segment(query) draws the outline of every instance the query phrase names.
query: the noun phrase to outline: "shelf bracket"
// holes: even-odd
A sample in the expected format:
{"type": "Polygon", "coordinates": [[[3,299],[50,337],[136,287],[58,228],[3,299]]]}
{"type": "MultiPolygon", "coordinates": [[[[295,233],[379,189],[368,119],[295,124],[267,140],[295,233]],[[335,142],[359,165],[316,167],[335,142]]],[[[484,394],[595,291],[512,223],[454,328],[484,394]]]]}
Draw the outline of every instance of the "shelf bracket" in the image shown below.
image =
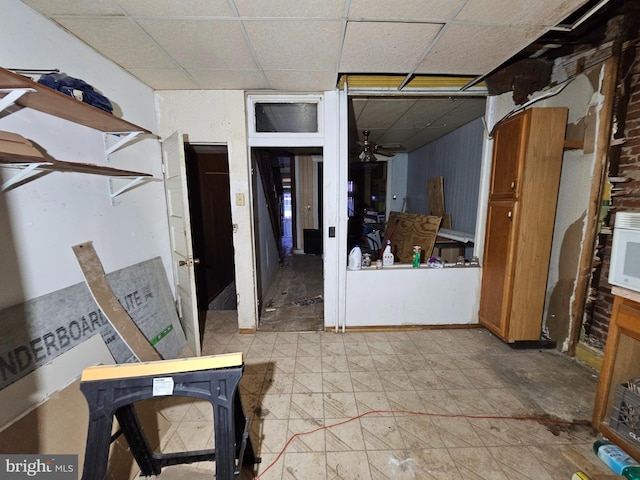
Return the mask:
{"type": "Polygon", "coordinates": [[[0,113],[6,109],[12,105],[21,97],[25,94],[31,92],[35,92],[34,88],[15,88],[13,89],[0,89],[0,93],[4,92],[8,92],[0,101],[0,113]]]}
{"type": "Polygon", "coordinates": [[[53,165],[50,163],[37,162],[39,163],[32,163],[20,165],[11,165],[14,166],[21,166],[21,171],[3,184],[0,191],[5,191],[28,176],[32,172],[36,169],[45,165],[53,165]]]}
{"type": "MultiPolygon", "coordinates": [[[[112,192],[113,186],[112,182],[114,177],[109,179],[110,192],[109,193],[112,205],[114,204],[114,201],[117,196],[132,188],[146,179],[151,177],[140,177],[136,177],[131,180],[126,184],[117,190],[113,191],[112,192]]],[[[118,177],[121,178],[123,177],[118,177]]]]}
{"type": "MultiPolygon", "coordinates": [[[[107,148],[106,148],[105,152],[106,156],[107,156],[119,149],[119,148],[135,139],[136,137],[145,132],[139,131],[130,132],[113,145],[107,148]]],[[[111,132],[111,134],[116,135],[120,135],[119,133],[111,132]]]]}

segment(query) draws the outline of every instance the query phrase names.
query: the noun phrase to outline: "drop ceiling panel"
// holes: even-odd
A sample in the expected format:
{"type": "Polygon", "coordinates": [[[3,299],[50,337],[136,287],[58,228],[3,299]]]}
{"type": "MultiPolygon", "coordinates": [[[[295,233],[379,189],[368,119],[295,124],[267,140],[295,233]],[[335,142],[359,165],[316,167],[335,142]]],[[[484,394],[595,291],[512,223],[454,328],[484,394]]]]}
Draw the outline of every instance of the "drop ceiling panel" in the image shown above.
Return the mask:
{"type": "Polygon", "coordinates": [[[425,0],[421,1],[409,0],[394,0],[393,2],[388,0],[351,0],[349,11],[349,19],[388,19],[418,21],[425,20],[443,22],[452,19],[455,14],[464,3],[464,0],[451,0],[447,1],[437,0],[425,0]]]}
{"type": "Polygon", "coordinates": [[[546,0],[510,0],[506,2],[502,0],[474,0],[467,3],[456,17],[456,21],[480,23],[487,23],[499,25],[522,25],[553,26],[560,22],[578,7],[584,4],[587,0],[580,0],[553,2],[546,0]]]}
{"type": "Polygon", "coordinates": [[[341,72],[360,73],[378,72],[393,73],[400,73],[411,72],[419,62],[425,51],[426,46],[430,44],[441,29],[442,24],[416,23],[348,22],[340,66],[341,72]]]}
{"type": "Polygon", "coordinates": [[[258,70],[203,70],[191,69],[189,72],[198,85],[198,88],[207,89],[263,89],[268,88],[268,83],[263,73],[258,70]]]}
{"type": "Polygon", "coordinates": [[[74,15],[78,16],[85,15],[121,15],[124,13],[113,0],[29,0],[27,3],[39,9],[49,15],[74,15]]]}
{"type": "Polygon", "coordinates": [[[289,92],[317,92],[323,90],[323,85],[333,85],[334,89],[337,83],[337,79],[333,71],[326,72],[316,71],[305,71],[267,70],[265,73],[269,84],[272,88],[277,85],[279,89],[289,92]]]}
{"type": "Polygon", "coordinates": [[[449,74],[470,75],[477,75],[486,73],[510,58],[515,50],[520,51],[544,32],[539,28],[507,27],[461,24],[453,24],[444,32],[435,46],[428,54],[415,71],[419,74],[435,74],[446,70],[449,74]],[[464,43],[459,40],[465,38],[464,43]]]}
{"type": "Polygon", "coordinates": [[[344,0],[275,0],[271,1],[257,0],[235,0],[235,4],[239,15],[242,17],[267,17],[298,18],[323,18],[338,19],[344,14],[345,6],[344,0]]]}
{"type": "Polygon", "coordinates": [[[257,66],[244,39],[239,21],[193,20],[163,20],[139,20],[140,24],[153,38],[162,47],[182,66],[186,68],[211,68],[236,70],[241,69],[256,69],[257,66]]]}
{"type": "Polygon", "coordinates": [[[184,70],[180,69],[129,69],[131,73],[142,81],[156,90],[176,90],[174,89],[185,90],[197,89],[201,87],[191,79],[184,70]]]}
{"type": "Polygon", "coordinates": [[[244,21],[243,23],[261,67],[266,70],[300,70],[335,71],[337,58],[341,39],[342,25],[340,21],[244,21]]]}
{"type": "Polygon", "coordinates": [[[56,20],[63,26],[103,55],[125,68],[175,68],[175,64],[171,57],[150,38],[134,23],[123,17],[76,18],[72,17],[64,17],[56,20]]]}
{"type": "Polygon", "coordinates": [[[232,16],[233,12],[228,4],[227,0],[182,0],[178,1],[172,0],[115,0],[129,15],[142,16],[170,16],[174,17],[195,16],[232,16]]]}

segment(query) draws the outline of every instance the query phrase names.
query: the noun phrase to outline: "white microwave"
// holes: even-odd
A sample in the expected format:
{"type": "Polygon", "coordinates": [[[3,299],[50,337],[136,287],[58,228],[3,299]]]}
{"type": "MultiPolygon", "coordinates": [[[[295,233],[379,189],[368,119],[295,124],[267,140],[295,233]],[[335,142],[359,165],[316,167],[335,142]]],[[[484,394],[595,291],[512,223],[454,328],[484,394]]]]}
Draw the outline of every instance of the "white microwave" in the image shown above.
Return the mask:
{"type": "Polygon", "coordinates": [[[618,212],[615,217],[615,221],[611,252],[609,279],[610,284],[640,292],[640,212],[618,212]]]}

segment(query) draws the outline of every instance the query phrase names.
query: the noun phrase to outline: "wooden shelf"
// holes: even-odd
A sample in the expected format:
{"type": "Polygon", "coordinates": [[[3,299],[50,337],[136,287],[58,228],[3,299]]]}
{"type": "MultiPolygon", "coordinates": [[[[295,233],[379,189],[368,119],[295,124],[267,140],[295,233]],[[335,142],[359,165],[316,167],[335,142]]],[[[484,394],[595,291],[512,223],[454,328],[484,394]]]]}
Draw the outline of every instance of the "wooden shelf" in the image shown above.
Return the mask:
{"type": "Polygon", "coordinates": [[[640,294],[615,287],[611,291],[615,295],[610,324],[597,391],[592,422],[593,426],[611,441],[617,444],[634,458],[640,458],[640,446],[629,438],[624,438],[621,434],[610,427],[609,420],[613,410],[615,395],[617,387],[632,378],[640,377],[640,329],[640,294]]]}
{"type": "MultiPolygon", "coordinates": [[[[142,132],[150,135],[150,131],[115,116],[98,108],[51,89],[30,79],[14,73],[0,67],[0,89],[32,89],[15,101],[17,105],[30,108],[104,132],[122,133],[127,132],[142,132]]],[[[5,97],[6,92],[0,94],[5,97]]]]}

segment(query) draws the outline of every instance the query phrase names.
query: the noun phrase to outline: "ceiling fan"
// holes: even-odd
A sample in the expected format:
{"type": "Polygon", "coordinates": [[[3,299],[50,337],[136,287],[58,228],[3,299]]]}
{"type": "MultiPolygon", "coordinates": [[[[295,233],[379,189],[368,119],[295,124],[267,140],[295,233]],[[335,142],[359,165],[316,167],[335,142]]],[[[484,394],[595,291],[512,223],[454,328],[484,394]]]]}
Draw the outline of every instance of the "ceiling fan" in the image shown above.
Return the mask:
{"type": "Polygon", "coordinates": [[[373,162],[377,161],[376,154],[388,157],[392,157],[396,154],[388,149],[392,148],[399,149],[403,148],[399,144],[391,145],[378,145],[369,139],[370,131],[365,129],[363,132],[364,141],[358,143],[361,147],[358,156],[359,160],[363,162],[373,162]]]}

